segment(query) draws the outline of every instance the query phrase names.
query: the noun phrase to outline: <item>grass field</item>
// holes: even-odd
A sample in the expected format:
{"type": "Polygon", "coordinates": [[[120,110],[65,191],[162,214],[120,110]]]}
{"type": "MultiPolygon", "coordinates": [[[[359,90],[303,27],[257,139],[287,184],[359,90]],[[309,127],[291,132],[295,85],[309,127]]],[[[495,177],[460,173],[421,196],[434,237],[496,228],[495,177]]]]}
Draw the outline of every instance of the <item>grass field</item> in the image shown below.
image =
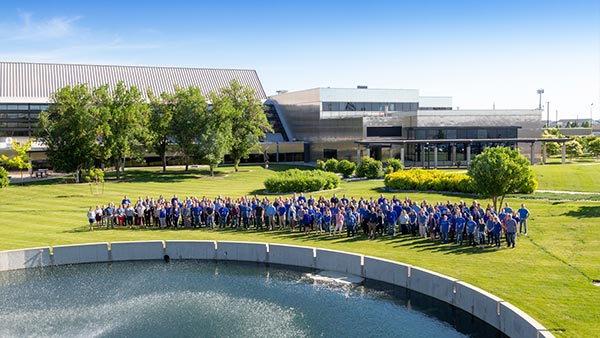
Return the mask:
{"type": "MultiPolygon", "coordinates": [[[[309,235],[284,231],[265,232],[224,230],[158,230],[128,229],[87,231],[86,211],[90,206],[120,201],[125,194],[133,200],[145,195],[170,197],[174,192],[180,196],[263,195],[262,180],[274,172],[257,166],[241,167],[240,173],[233,173],[231,168],[220,168],[216,177],[208,177],[205,171],[182,172],[173,170],[163,174],[152,169],[136,170],[128,169],[126,179],[120,182],[108,181],[101,196],[87,184],[59,184],[47,181],[24,186],[11,186],[0,190],[0,250],[53,245],[107,241],[189,239],[242,240],[292,244],[330,248],[387,258],[430,269],[476,285],[514,304],[538,320],[558,337],[600,337],[599,319],[600,289],[592,284],[592,280],[600,280],[600,202],[588,201],[569,201],[566,194],[559,200],[524,200],[531,212],[529,236],[519,237],[516,249],[478,249],[433,243],[427,240],[404,237],[394,239],[382,238],[372,241],[366,239],[309,235]]],[[[600,167],[584,164],[562,166],[554,165],[534,167],[540,173],[540,189],[594,191],[592,187],[600,182],[600,167]],[[591,183],[578,179],[587,176],[591,183]]],[[[350,196],[377,197],[382,191],[383,181],[345,182],[336,192],[350,196]]],[[[399,197],[407,195],[414,200],[445,201],[472,200],[472,196],[419,193],[401,193],[399,197]]],[[[514,208],[523,200],[508,199],[514,208]]],[[[323,192],[326,197],[333,192],[323,192]]],[[[270,169],[282,169],[281,165],[270,169]]],[[[389,198],[394,194],[385,193],[389,198]]]]}
{"type": "Polygon", "coordinates": [[[536,173],[539,184],[538,189],[543,190],[576,191],[587,192],[600,192],[600,180],[598,180],[600,173],[600,162],[593,161],[583,163],[562,165],[557,163],[533,167],[536,173]]]}

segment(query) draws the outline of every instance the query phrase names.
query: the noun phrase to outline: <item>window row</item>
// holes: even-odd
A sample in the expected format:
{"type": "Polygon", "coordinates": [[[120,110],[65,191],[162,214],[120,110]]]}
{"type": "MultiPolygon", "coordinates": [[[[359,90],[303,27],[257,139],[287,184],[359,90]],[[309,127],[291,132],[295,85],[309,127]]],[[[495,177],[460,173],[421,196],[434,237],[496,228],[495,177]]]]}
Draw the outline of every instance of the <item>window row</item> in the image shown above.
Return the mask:
{"type": "Polygon", "coordinates": [[[474,127],[472,128],[427,128],[410,130],[408,135],[410,139],[483,139],[506,138],[518,138],[518,127],[488,128],[474,127]]]}
{"type": "Polygon", "coordinates": [[[22,111],[26,110],[39,111],[48,110],[49,106],[50,105],[41,105],[15,104],[0,104],[0,111],[4,111],[8,110],[11,111],[15,111],[19,110],[22,111]]]}
{"type": "Polygon", "coordinates": [[[383,103],[379,102],[322,102],[322,110],[325,111],[378,111],[382,112],[386,110],[385,108],[387,105],[387,111],[416,111],[418,108],[418,103],[414,102],[383,103]]]}
{"type": "Polygon", "coordinates": [[[22,113],[0,113],[0,120],[6,120],[25,119],[38,119],[39,117],[39,113],[30,113],[24,112],[22,113]]]}

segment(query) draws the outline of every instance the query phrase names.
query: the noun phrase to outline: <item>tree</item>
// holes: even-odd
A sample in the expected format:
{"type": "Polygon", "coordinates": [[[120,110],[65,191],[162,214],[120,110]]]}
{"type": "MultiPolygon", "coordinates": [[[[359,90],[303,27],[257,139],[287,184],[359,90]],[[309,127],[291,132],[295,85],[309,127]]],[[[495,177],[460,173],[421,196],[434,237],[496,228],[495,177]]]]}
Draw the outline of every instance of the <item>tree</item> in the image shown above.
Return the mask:
{"type": "Polygon", "coordinates": [[[117,85],[113,91],[109,94],[107,85],[102,86],[94,90],[94,96],[96,99],[96,108],[101,118],[99,128],[101,140],[102,158],[110,161],[115,164],[116,174],[116,178],[120,179],[121,170],[125,170],[125,159],[128,157],[136,157],[141,158],[143,155],[143,148],[144,138],[147,134],[147,130],[146,125],[148,108],[138,88],[134,86],[127,88],[121,80],[117,85]]]}
{"type": "Polygon", "coordinates": [[[591,126],[589,121],[584,121],[583,123],[582,121],[581,127],[586,128],[590,128],[591,126]]]}
{"type": "Polygon", "coordinates": [[[527,159],[521,154],[518,149],[512,150],[508,147],[490,147],[483,152],[477,155],[471,162],[468,169],[468,174],[472,179],[475,192],[492,199],[494,205],[494,209],[498,211],[498,199],[500,198],[499,204],[502,205],[505,195],[528,189],[537,185],[534,174],[527,159]]]}
{"type": "Polygon", "coordinates": [[[175,108],[175,95],[165,92],[161,93],[160,96],[155,96],[151,90],[148,90],[149,104],[149,122],[148,145],[160,156],[164,173],[166,170],[166,155],[170,142],[170,138],[173,132],[173,115],[175,108]]]}
{"type": "Polygon", "coordinates": [[[567,155],[572,159],[572,158],[581,156],[583,153],[583,148],[580,143],[575,139],[573,139],[565,143],[566,150],[565,148],[565,150],[567,155]]]}
{"type": "Polygon", "coordinates": [[[233,116],[236,114],[233,99],[226,95],[211,93],[212,109],[205,115],[201,125],[198,156],[202,162],[208,164],[210,168],[210,174],[214,177],[214,169],[222,160],[227,151],[231,149],[233,142],[232,132],[233,126],[233,116]]]}
{"type": "Polygon", "coordinates": [[[41,112],[39,122],[39,138],[47,147],[46,154],[50,162],[56,171],[63,172],[75,172],[75,181],[79,182],[82,170],[91,168],[98,153],[98,129],[99,123],[98,110],[93,109],[92,93],[86,83],[74,86],[67,86],[52,94],[49,110],[41,112]]]}
{"type": "Polygon", "coordinates": [[[588,142],[587,150],[595,156],[597,157],[600,156],[600,138],[596,138],[593,140],[588,142]]]}
{"type": "MultiPolygon", "coordinates": [[[[548,154],[548,155],[552,156],[553,155],[557,155],[561,153],[561,146],[556,142],[546,142],[546,150],[548,154]]],[[[543,131],[542,136],[544,138],[564,138],[565,136],[561,134],[560,135],[560,130],[557,128],[548,128],[543,131]]]]}
{"type": "Polygon", "coordinates": [[[12,147],[16,154],[16,155],[12,157],[8,157],[5,155],[0,155],[0,162],[4,164],[7,167],[12,168],[19,169],[21,178],[21,183],[23,183],[23,169],[27,169],[32,167],[28,157],[27,153],[31,148],[32,143],[34,139],[28,139],[25,143],[19,144],[15,138],[12,142],[12,147]]]}
{"type": "Polygon", "coordinates": [[[203,125],[206,121],[207,111],[207,103],[199,88],[191,86],[186,89],[177,88],[174,96],[173,123],[173,136],[179,149],[183,155],[186,165],[185,170],[188,171],[191,158],[196,157],[200,154],[200,147],[197,141],[199,136],[206,127],[203,125]]]}
{"type": "Polygon", "coordinates": [[[228,87],[221,88],[217,94],[210,97],[214,108],[219,106],[222,100],[228,100],[231,107],[232,130],[231,134],[232,136],[231,149],[229,149],[229,153],[234,163],[234,168],[236,173],[241,159],[248,158],[251,151],[259,149],[259,142],[266,132],[273,131],[268,122],[260,101],[255,97],[255,93],[253,89],[243,86],[235,79],[230,82],[228,87]]]}
{"type": "Polygon", "coordinates": [[[9,176],[8,178],[8,173],[6,169],[2,167],[0,167],[0,188],[3,188],[9,185],[10,181],[9,176]]]}

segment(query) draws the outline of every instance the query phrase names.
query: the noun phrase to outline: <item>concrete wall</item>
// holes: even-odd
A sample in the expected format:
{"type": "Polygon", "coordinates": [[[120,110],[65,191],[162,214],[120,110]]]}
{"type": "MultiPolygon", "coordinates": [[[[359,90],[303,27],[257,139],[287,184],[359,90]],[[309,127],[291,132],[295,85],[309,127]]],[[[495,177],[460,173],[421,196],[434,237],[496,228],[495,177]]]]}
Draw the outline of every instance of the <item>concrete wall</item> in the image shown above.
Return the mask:
{"type": "Polygon", "coordinates": [[[38,248],[19,250],[4,251],[0,252],[0,271],[12,270],[47,266],[51,264],[50,257],[50,249],[47,247],[42,247],[38,248]]]}
{"type": "Polygon", "coordinates": [[[192,259],[215,260],[217,257],[216,245],[217,245],[216,241],[190,241],[168,240],[165,246],[165,254],[169,256],[172,259],[192,259]]]}
{"type": "Polygon", "coordinates": [[[483,290],[464,282],[459,281],[455,285],[456,291],[454,305],[459,308],[483,320],[498,329],[500,329],[500,318],[499,314],[500,308],[500,304],[503,300],[483,290]]]}
{"type": "Polygon", "coordinates": [[[268,247],[269,252],[268,255],[268,262],[270,263],[313,268],[315,267],[315,250],[314,248],[298,246],[278,244],[269,244],[268,247]]]}
{"type": "Polygon", "coordinates": [[[267,262],[267,243],[241,242],[223,242],[219,241],[217,244],[217,260],[246,261],[265,263],[267,262]]]}
{"type": "Polygon", "coordinates": [[[163,241],[141,241],[137,242],[112,242],[110,252],[112,261],[121,261],[144,260],[162,260],[164,256],[164,248],[163,241]]]}
{"type": "Polygon", "coordinates": [[[375,280],[377,280],[408,288],[410,266],[405,264],[388,260],[376,258],[377,257],[364,256],[363,277],[375,280]]]}
{"type": "Polygon", "coordinates": [[[316,249],[316,268],[322,270],[328,270],[347,273],[362,276],[362,255],[355,254],[332,250],[322,249],[316,249]]]}
{"type": "Polygon", "coordinates": [[[53,247],[52,263],[55,265],[76,264],[83,263],[102,262],[106,262],[110,260],[108,248],[108,243],[97,243],[93,244],[69,245],[53,247]]]}
{"type": "Polygon", "coordinates": [[[510,337],[550,338],[554,336],[538,322],[511,304],[485,291],[462,281],[424,269],[388,260],[339,251],[288,245],[245,242],[185,241],[170,241],[158,241],[134,242],[115,242],[110,244],[110,251],[107,243],[60,246],[53,247],[53,255],[48,247],[0,252],[0,271],[55,265],[130,260],[162,260],[166,254],[172,259],[191,259],[245,261],[279,264],[336,271],[356,275],[397,285],[432,297],[457,307],[481,319],[510,337]]]}

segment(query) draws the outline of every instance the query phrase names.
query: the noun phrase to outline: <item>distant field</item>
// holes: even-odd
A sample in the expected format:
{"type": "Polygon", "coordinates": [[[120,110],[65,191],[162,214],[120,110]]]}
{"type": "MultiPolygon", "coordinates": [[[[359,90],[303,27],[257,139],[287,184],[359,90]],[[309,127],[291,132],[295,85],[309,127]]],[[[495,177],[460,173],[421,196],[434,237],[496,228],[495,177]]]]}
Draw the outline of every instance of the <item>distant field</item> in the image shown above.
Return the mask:
{"type": "Polygon", "coordinates": [[[600,162],[591,161],[575,164],[563,164],[553,163],[545,165],[537,165],[533,167],[539,183],[538,190],[545,190],[574,191],[589,192],[600,192],[600,162]]]}
{"type": "MultiPolygon", "coordinates": [[[[243,240],[293,244],[337,249],[382,257],[434,270],[476,285],[514,304],[538,320],[559,337],[600,337],[600,327],[598,323],[598,305],[600,301],[600,288],[593,286],[592,280],[600,280],[600,202],[579,201],[508,200],[515,208],[523,201],[531,211],[530,236],[519,238],[516,249],[478,249],[433,243],[427,240],[404,237],[394,239],[382,238],[372,241],[366,239],[309,235],[284,231],[265,232],[225,230],[158,230],[128,229],[87,231],[86,211],[90,206],[120,201],[125,194],[132,199],[148,195],[156,197],[161,194],[170,198],[174,192],[181,196],[218,196],[264,195],[262,181],[274,172],[258,166],[243,166],[238,174],[228,167],[218,169],[216,178],[208,177],[206,171],[196,170],[188,173],[172,170],[165,174],[152,167],[139,170],[127,169],[127,178],[121,182],[109,181],[104,185],[104,194],[96,195],[96,188],[87,184],[58,184],[46,181],[24,186],[12,186],[0,190],[0,250],[41,246],[108,241],[190,239],[243,240]]],[[[541,189],[594,191],[598,181],[598,165],[561,165],[535,166],[541,189]]],[[[335,193],[358,197],[377,197],[383,190],[383,181],[345,182],[335,193]]],[[[445,201],[472,200],[472,196],[463,196],[423,193],[396,193],[403,199],[406,195],[414,200],[445,201]]],[[[271,169],[280,170],[282,166],[272,165],[271,169]]],[[[315,193],[330,196],[333,192],[315,193]]]]}

